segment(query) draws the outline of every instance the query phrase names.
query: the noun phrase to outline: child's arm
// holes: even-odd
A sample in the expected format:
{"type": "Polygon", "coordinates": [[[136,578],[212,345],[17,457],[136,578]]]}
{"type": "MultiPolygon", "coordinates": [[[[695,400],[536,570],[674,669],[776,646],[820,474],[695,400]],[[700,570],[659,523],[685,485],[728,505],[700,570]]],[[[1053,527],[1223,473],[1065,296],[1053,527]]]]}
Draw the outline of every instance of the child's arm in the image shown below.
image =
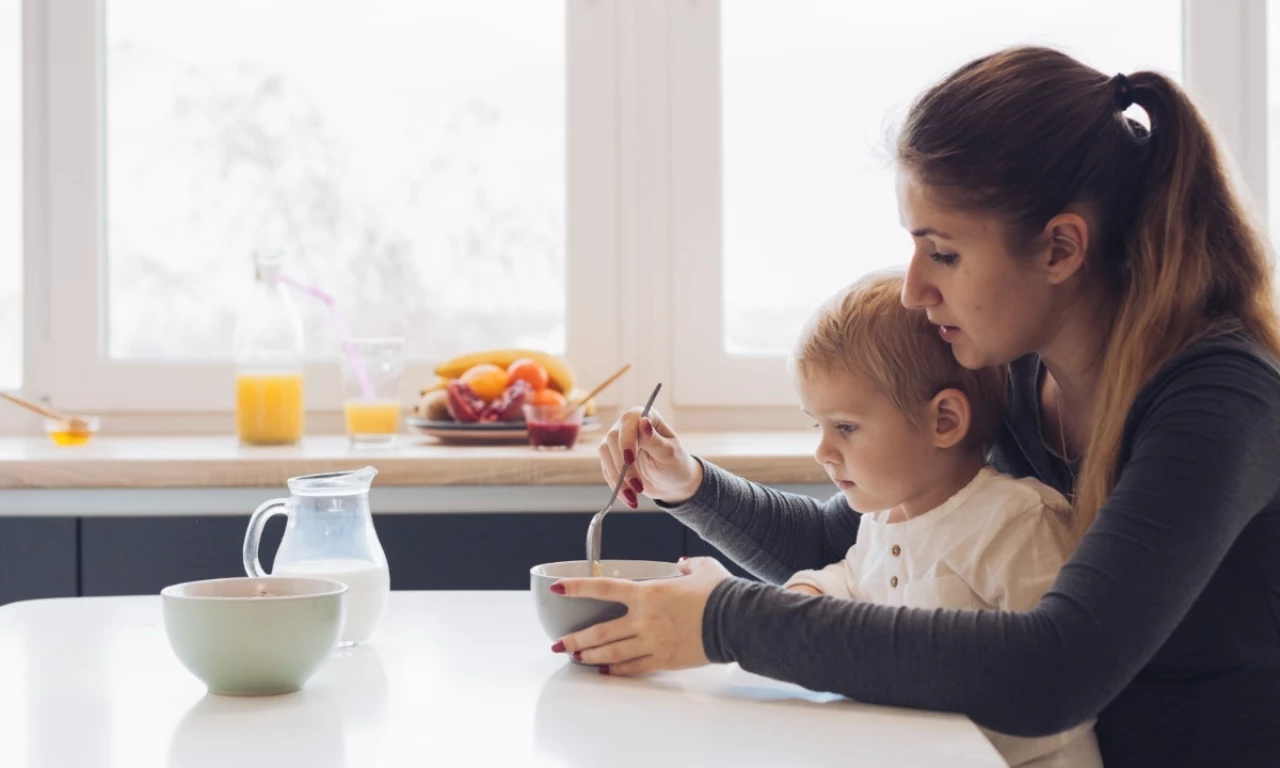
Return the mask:
{"type": "Polygon", "coordinates": [[[808,594],[822,594],[851,600],[854,596],[850,587],[851,571],[847,558],[827,566],[820,570],[809,570],[797,572],[785,583],[784,588],[808,594]]]}

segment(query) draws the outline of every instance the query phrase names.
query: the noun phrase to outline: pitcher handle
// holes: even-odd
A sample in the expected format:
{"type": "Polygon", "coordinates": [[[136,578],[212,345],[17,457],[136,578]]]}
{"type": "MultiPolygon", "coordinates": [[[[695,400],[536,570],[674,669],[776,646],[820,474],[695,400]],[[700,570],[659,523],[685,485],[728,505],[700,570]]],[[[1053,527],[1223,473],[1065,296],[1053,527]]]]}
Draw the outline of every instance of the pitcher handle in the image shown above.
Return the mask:
{"type": "Polygon", "coordinates": [[[267,575],[262,568],[258,556],[259,545],[262,532],[268,519],[276,514],[287,513],[288,498],[276,498],[262,504],[255,510],[250,519],[243,546],[243,561],[246,573],[249,577],[263,577],[267,575]]]}

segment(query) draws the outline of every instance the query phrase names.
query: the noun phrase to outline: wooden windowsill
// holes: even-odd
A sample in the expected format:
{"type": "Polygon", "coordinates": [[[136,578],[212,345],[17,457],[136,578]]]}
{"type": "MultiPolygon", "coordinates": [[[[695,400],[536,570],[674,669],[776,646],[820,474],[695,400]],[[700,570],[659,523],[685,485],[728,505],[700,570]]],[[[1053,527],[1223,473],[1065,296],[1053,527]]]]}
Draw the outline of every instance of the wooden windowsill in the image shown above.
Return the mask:
{"type": "MultiPolygon", "coordinates": [[[[0,489],[154,488],[280,487],[288,477],[371,465],[378,469],[377,486],[549,486],[598,485],[601,481],[597,435],[588,435],[570,452],[539,452],[523,445],[499,446],[445,446],[417,436],[400,435],[397,447],[383,450],[352,450],[345,436],[314,436],[288,447],[241,447],[233,437],[96,437],[89,445],[73,448],[56,446],[44,437],[0,437],[0,489]]],[[[687,432],[681,436],[688,451],[743,477],[767,484],[827,483],[827,476],[812,458],[816,434],[800,431],[765,432],[687,432]]]]}

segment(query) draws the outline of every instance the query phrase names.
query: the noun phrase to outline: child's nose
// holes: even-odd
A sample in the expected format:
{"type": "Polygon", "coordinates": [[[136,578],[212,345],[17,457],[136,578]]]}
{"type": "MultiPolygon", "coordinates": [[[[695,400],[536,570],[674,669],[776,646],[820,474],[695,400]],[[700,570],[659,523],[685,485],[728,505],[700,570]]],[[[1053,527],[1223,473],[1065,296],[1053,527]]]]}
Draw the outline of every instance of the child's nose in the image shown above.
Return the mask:
{"type": "Polygon", "coordinates": [[[839,455],[827,443],[824,438],[819,444],[815,452],[815,460],[822,465],[831,465],[839,463],[839,455]]]}

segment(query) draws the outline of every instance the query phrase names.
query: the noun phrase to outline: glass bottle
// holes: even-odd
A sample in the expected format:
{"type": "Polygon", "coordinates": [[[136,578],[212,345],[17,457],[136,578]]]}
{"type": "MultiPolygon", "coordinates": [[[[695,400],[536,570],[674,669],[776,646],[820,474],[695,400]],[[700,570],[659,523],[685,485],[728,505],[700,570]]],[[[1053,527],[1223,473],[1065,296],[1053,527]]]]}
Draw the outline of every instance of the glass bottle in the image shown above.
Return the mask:
{"type": "Polygon", "coordinates": [[[304,425],[303,363],[305,346],[301,320],[288,288],[278,281],[284,255],[277,251],[260,251],[254,254],[255,277],[254,283],[237,316],[234,340],[234,357],[236,368],[236,413],[237,433],[242,443],[253,445],[292,444],[302,437],[304,425]]]}

